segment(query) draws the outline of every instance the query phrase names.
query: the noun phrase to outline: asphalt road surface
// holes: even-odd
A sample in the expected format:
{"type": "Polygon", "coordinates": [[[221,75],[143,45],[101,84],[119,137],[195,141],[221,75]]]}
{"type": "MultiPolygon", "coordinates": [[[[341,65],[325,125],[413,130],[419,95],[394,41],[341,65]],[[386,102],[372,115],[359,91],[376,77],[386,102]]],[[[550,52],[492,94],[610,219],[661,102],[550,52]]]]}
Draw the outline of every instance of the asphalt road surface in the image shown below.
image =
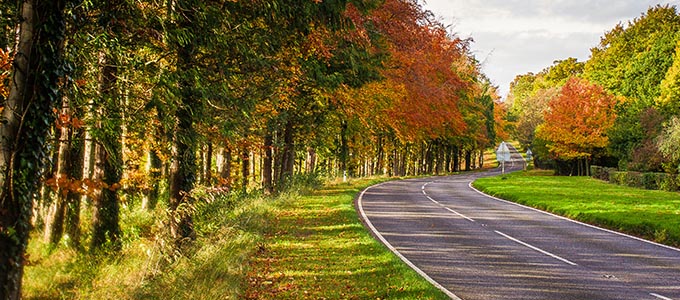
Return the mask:
{"type": "MultiPolygon", "coordinates": [[[[680,250],[583,224],[481,194],[468,185],[476,178],[496,174],[500,171],[388,182],[368,188],[357,198],[357,208],[365,223],[379,239],[415,270],[454,299],[636,299],[680,299],[680,250]]],[[[519,162],[505,166],[510,170],[522,167],[519,162]]]]}

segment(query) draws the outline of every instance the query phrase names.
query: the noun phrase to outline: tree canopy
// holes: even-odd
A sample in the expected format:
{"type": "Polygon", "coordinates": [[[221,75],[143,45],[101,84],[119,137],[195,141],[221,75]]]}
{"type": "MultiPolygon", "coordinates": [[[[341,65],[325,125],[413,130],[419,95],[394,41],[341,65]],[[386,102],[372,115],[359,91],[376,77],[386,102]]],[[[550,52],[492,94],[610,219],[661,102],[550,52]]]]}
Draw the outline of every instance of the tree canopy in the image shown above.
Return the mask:
{"type": "MultiPolygon", "coordinates": [[[[548,157],[550,146],[556,151],[555,144],[559,139],[557,134],[536,135],[536,124],[549,123],[537,116],[536,111],[546,112],[546,116],[550,115],[554,104],[564,100],[562,86],[572,78],[582,78],[621,98],[612,109],[611,116],[616,116],[613,125],[607,127],[606,132],[595,134],[607,139],[603,151],[599,151],[599,155],[589,157],[590,162],[639,171],[659,171],[666,169],[673,172],[674,167],[668,168],[668,160],[659,149],[658,142],[664,126],[678,113],[676,96],[677,84],[678,44],[680,36],[680,16],[675,6],[657,5],[650,8],[639,17],[624,24],[619,24],[605,34],[598,45],[592,47],[590,58],[584,62],[578,62],[574,59],[558,61],[538,74],[519,75],[511,85],[508,102],[511,106],[509,119],[516,121],[515,137],[524,144],[541,150],[535,151],[538,164],[563,165],[582,156],[573,148],[573,155],[548,157]],[[555,93],[555,89],[562,89],[561,93],[555,93]]],[[[543,130],[555,125],[544,124],[543,130]]],[[[582,134],[588,131],[580,131],[576,134],[582,134]]],[[[593,141],[598,137],[592,136],[593,141]]]]}
{"type": "Polygon", "coordinates": [[[144,209],[152,209],[158,202],[167,206],[167,215],[162,216],[175,247],[180,250],[195,237],[192,212],[198,200],[194,195],[195,187],[204,186],[245,193],[260,190],[273,195],[303,176],[407,175],[448,172],[481,167],[483,150],[507,129],[498,123],[501,110],[495,88],[483,74],[469,47],[470,40],[458,37],[415,0],[289,1],[270,0],[260,1],[68,1],[44,2],[32,1],[0,4],[0,98],[2,105],[3,191],[3,197],[12,196],[13,184],[21,183],[21,197],[2,202],[0,209],[0,242],[1,298],[17,299],[24,260],[22,254],[28,241],[30,213],[35,207],[39,213],[36,230],[44,230],[46,241],[57,247],[67,235],[69,245],[80,251],[120,251],[120,209],[138,201],[144,209]],[[93,204],[93,215],[80,216],[81,206],[93,204]],[[29,113],[13,113],[25,107],[29,113]]]}

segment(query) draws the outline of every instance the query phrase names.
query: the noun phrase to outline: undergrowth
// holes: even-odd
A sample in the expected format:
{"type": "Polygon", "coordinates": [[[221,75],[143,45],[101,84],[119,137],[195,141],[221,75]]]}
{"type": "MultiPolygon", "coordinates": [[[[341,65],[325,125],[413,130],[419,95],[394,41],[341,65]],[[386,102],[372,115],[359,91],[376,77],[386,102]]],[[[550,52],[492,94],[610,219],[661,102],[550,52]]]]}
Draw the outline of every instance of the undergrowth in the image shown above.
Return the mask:
{"type": "Polygon", "coordinates": [[[63,244],[52,250],[44,244],[36,232],[30,243],[30,264],[25,270],[24,299],[324,299],[445,299],[446,296],[405,265],[385,247],[370,236],[361,223],[353,206],[353,198],[364,187],[388,179],[364,180],[351,183],[330,183],[320,189],[321,181],[312,175],[288,181],[286,191],[276,196],[266,196],[256,192],[247,195],[218,189],[199,187],[192,192],[196,202],[192,208],[196,238],[180,247],[168,236],[166,207],[161,204],[152,211],[146,211],[131,203],[121,211],[122,245],[119,250],[109,250],[94,254],[70,249],[63,244]]]}
{"type": "MultiPolygon", "coordinates": [[[[245,272],[246,261],[262,241],[263,234],[268,228],[271,215],[279,203],[289,201],[297,197],[295,192],[288,192],[274,198],[256,193],[245,195],[224,190],[199,187],[193,193],[196,199],[194,219],[196,238],[178,250],[168,233],[166,207],[160,204],[152,211],[142,210],[139,204],[126,207],[121,211],[121,250],[104,250],[94,254],[69,248],[64,244],[54,248],[44,243],[40,232],[35,232],[30,240],[28,253],[29,262],[25,269],[23,299],[237,299],[245,272]]],[[[87,236],[88,224],[83,224],[84,236],[87,236]]],[[[81,244],[86,245],[88,241],[84,240],[81,244]]]]}

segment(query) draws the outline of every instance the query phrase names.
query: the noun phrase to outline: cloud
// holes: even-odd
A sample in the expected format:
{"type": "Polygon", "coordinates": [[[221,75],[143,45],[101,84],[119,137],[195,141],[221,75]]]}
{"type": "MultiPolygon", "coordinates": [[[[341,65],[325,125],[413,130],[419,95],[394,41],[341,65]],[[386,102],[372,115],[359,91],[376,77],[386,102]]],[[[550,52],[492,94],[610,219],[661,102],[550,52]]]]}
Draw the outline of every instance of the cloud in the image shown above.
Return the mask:
{"type": "Polygon", "coordinates": [[[533,0],[428,0],[424,7],[434,12],[446,24],[451,24],[451,30],[460,36],[473,38],[472,50],[479,60],[484,62],[484,71],[500,88],[501,94],[505,95],[510,83],[516,75],[539,71],[557,60],[575,57],[582,61],[587,60],[589,56],[589,49],[597,45],[601,36],[620,22],[625,22],[641,16],[651,6],[658,4],[668,4],[680,6],[680,0],[667,1],[631,0],[533,0]]]}

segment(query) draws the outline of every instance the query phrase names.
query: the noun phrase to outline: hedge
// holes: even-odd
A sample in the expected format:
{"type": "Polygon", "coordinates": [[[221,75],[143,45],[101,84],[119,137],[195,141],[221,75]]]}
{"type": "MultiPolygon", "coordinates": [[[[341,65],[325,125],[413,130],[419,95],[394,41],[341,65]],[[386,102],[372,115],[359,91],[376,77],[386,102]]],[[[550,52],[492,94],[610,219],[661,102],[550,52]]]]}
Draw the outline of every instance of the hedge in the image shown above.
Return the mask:
{"type": "Polygon", "coordinates": [[[657,173],[650,173],[632,172],[618,171],[614,168],[610,168],[598,166],[591,166],[591,171],[592,177],[598,179],[621,185],[652,190],[676,191],[680,190],[680,179],[677,174],[657,173]]]}

